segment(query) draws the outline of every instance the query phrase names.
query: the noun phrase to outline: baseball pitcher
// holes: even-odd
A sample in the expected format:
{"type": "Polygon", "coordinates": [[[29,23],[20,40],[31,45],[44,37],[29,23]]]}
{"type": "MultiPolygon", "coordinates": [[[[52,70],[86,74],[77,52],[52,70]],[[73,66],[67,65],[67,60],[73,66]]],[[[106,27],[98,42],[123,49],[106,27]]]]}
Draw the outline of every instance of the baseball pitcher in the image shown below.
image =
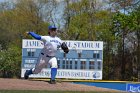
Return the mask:
{"type": "Polygon", "coordinates": [[[37,73],[41,72],[42,68],[43,68],[49,63],[51,67],[51,77],[50,82],[51,84],[55,84],[56,83],[55,79],[57,72],[57,60],[55,56],[56,55],[56,51],[61,47],[64,52],[67,53],[69,52],[69,50],[67,46],[64,42],[60,41],[62,40],[56,36],[57,34],[57,30],[55,29],[58,29],[54,26],[49,26],[48,28],[49,32],[47,33],[50,35],[46,36],[41,36],[33,32],[26,32],[34,38],[38,40],[39,40],[43,41],[44,47],[41,51],[38,58],[37,63],[35,67],[35,68],[28,70],[27,69],[24,75],[24,78],[27,79],[29,78],[29,75],[34,74],[39,74],[37,73]]]}

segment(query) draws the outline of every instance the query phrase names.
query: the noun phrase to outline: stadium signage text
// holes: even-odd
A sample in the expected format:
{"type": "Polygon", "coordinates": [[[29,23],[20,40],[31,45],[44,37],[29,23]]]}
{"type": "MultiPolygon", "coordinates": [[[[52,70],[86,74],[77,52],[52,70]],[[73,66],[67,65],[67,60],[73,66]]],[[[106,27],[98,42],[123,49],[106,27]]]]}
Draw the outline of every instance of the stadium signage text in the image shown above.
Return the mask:
{"type": "MultiPolygon", "coordinates": [[[[67,78],[80,79],[84,79],[82,78],[87,79],[101,79],[102,77],[102,76],[101,73],[102,75],[101,71],[97,71],[85,70],[86,71],[78,70],[67,70],[65,69],[61,70],[63,69],[58,69],[57,76],[55,77],[60,78],[67,78]],[[98,73],[98,77],[95,77],[96,74],[94,73],[98,73]]],[[[51,74],[50,71],[50,69],[44,69],[38,74],[33,74],[29,77],[37,78],[39,77],[42,78],[49,78],[51,74]]],[[[23,71],[24,72],[25,72],[24,68],[23,71]]]]}
{"type": "Polygon", "coordinates": [[[140,84],[127,84],[127,91],[130,92],[135,92],[140,93],[140,84]]]}
{"type": "MultiPolygon", "coordinates": [[[[68,44],[69,49],[74,49],[89,50],[102,50],[103,48],[103,42],[97,41],[92,42],[94,41],[63,41],[66,42],[67,46],[68,44]]],[[[43,43],[41,41],[35,40],[30,40],[27,39],[23,40],[23,46],[21,47],[26,48],[43,48],[43,43]]]]}

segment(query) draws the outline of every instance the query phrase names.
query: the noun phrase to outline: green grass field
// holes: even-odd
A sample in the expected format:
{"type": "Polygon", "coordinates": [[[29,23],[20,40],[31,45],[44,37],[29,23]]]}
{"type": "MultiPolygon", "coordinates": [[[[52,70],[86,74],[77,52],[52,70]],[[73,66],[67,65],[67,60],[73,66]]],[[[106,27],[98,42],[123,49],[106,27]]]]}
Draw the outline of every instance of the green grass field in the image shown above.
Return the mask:
{"type": "MultiPolygon", "coordinates": [[[[53,91],[39,90],[0,90],[0,93],[114,93],[112,92],[95,92],[97,91],[92,92],[88,92],[82,91],[84,92],[71,91],[53,91]]],[[[121,93],[119,92],[113,92],[116,93],[121,93]]]]}

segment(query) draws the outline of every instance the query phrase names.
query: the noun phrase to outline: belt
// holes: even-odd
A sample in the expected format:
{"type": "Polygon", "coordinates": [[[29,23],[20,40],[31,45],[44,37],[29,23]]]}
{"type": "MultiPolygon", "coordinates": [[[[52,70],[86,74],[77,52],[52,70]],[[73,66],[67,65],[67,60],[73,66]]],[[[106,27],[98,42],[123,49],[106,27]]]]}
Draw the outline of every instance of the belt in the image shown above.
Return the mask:
{"type": "MultiPolygon", "coordinates": [[[[45,56],[51,58],[54,57],[56,56],[52,56],[47,55],[45,56]]],[[[44,55],[44,53],[40,53],[43,55],[44,55]]]]}

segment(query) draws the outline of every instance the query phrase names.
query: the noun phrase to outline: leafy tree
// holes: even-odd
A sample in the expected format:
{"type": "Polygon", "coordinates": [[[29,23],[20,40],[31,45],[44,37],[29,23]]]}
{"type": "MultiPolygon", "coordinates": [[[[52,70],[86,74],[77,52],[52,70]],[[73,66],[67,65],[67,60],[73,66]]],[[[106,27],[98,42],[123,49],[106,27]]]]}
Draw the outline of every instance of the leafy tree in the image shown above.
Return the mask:
{"type": "Polygon", "coordinates": [[[97,0],[92,1],[90,0],[78,0],[74,1],[70,0],[65,0],[66,4],[65,10],[64,13],[65,23],[66,21],[65,26],[65,30],[69,35],[69,39],[78,40],[96,40],[96,24],[101,23],[96,19],[95,15],[96,17],[96,12],[100,10],[96,7],[95,7],[97,3],[97,0]]]}
{"type": "Polygon", "coordinates": [[[38,33],[39,34],[46,34],[47,32],[49,22],[44,21],[44,17],[46,16],[42,16],[42,13],[46,10],[43,10],[46,5],[50,3],[45,0],[42,2],[40,1],[36,2],[33,0],[19,0],[15,3],[12,3],[12,8],[10,3],[8,2],[4,2],[4,3],[0,5],[1,10],[0,19],[0,33],[1,31],[0,38],[1,52],[0,59],[1,67],[0,65],[1,76],[4,77],[12,77],[16,75],[18,78],[19,76],[20,71],[21,57],[21,47],[22,39],[25,38],[30,38],[24,33],[27,31],[33,31],[38,33]]]}
{"type": "Polygon", "coordinates": [[[0,53],[0,77],[4,77],[8,78],[13,77],[20,77],[21,67],[21,52],[20,48],[12,45],[7,49],[9,50],[1,50],[0,53]]]}
{"type": "Polygon", "coordinates": [[[111,31],[112,24],[110,23],[112,22],[111,17],[113,16],[113,12],[111,15],[110,11],[104,10],[101,9],[103,8],[98,8],[94,6],[97,6],[96,0],[94,1],[87,0],[83,0],[71,2],[66,0],[66,2],[67,6],[65,11],[66,25],[66,29],[68,36],[69,34],[69,39],[78,40],[89,40],[93,41],[96,40],[100,40],[104,41],[104,55],[108,55],[106,56],[104,56],[104,79],[110,78],[109,77],[110,72],[112,73],[114,71],[110,71],[109,73],[109,70],[113,68],[113,66],[110,66],[114,64],[112,62],[112,56],[111,58],[113,47],[112,49],[114,42],[115,36],[111,31]],[[110,65],[110,63],[112,63],[112,64],[110,65]]]}
{"type": "MultiPolygon", "coordinates": [[[[47,34],[48,24],[51,23],[49,20],[50,19],[54,21],[52,18],[53,17],[49,17],[53,11],[51,9],[55,8],[54,7],[47,9],[49,7],[45,7],[50,4],[51,5],[56,6],[52,4],[56,3],[51,1],[50,2],[45,0],[43,1],[37,0],[39,1],[29,0],[18,0],[17,2],[12,4],[13,7],[10,7],[11,6],[8,2],[4,2],[4,4],[1,4],[2,9],[1,7],[2,12],[0,18],[0,28],[2,35],[1,33],[0,37],[1,35],[0,40],[3,48],[6,49],[6,46],[8,46],[9,42],[13,42],[19,46],[21,45],[21,39],[24,38],[30,38],[24,33],[28,31],[33,31],[39,34],[47,34]],[[48,13],[48,15],[45,15],[45,13],[48,13]],[[7,6],[10,8],[7,9],[7,6]],[[7,39],[6,41],[4,40],[7,39]],[[44,21],[45,20],[47,21],[44,21]],[[7,34],[8,33],[10,34],[7,34]]],[[[56,0],[52,0],[54,1],[56,0]]]]}
{"type": "Polygon", "coordinates": [[[140,13],[139,11],[140,7],[140,3],[139,6],[137,6],[135,7],[133,12],[130,13],[131,24],[130,27],[132,29],[131,33],[133,33],[133,34],[130,39],[131,39],[132,45],[131,49],[133,57],[132,59],[133,65],[133,74],[134,72],[133,76],[136,78],[138,78],[138,74],[140,73],[140,62],[139,64],[140,60],[140,29],[139,31],[140,27],[140,22],[139,17],[140,19],[140,13]]]}

